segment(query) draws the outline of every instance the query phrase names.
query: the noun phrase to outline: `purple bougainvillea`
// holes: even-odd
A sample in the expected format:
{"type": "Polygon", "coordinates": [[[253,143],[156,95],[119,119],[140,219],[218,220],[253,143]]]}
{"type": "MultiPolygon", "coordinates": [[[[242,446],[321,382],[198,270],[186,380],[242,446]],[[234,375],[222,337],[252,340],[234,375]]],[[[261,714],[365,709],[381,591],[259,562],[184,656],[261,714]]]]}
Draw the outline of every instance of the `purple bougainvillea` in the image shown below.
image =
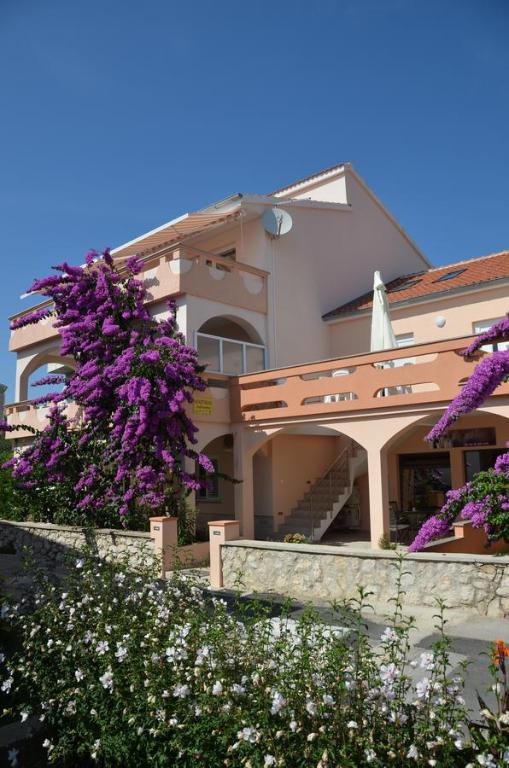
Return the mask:
{"type": "Polygon", "coordinates": [[[505,379],[509,374],[509,350],[495,352],[478,363],[472,375],[462,388],[460,392],[450,404],[441,418],[427,436],[427,440],[435,444],[443,435],[449,426],[460,417],[469,413],[481,406],[484,402],[505,379]]]}
{"type": "Polygon", "coordinates": [[[504,340],[509,338],[509,312],[505,317],[495,323],[488,329],[480,334],[465,350],[463,354],[468,357],[475,353],[481,346],[497,341],[504,340]]]}
{"type": "MultiPolygon", "coordinates": [[[[439,513],[424,522],[408,551],[419,551],[433,540],[445,536],[457,518],[468,520],[477,528],[484,528],[488,543],[502,539],[509,542],[509,452],[497,457],[494,468],[477,474],[472,481],[461,488],[449,491],[446,496],[446,502],[439,513]]],[[[478,408],[509,375],[509,350],[494,352],[480,361],[469,379],[438,422],[425,438],[435,446],[454,421],[478,408]]],[[[478,337],[463,353],[469,357],[487,342],[509,340],[509,314],[478,337]]]]}
{"type": "Polygon", "coordinates": [[[37,401],[51,403],[47,427],[35,435],[33,445],[9,462],[13,474],[24,489],[35,497],[46,493],[40,517],[51,516],[51,498],[57,508],[59,498],[66,508],[77,510],[80,521],[87,519],[93,524],[120,524],[125,527],[150,514],[175,513],[184,493],[202,487],[194,471],[186,471],[185,458],[194,466],[196,461],[206,472],[214,472],[211,460],[193,449],[197,429],[185,409],[193,400],[193,391],[205,388],[195,349],[186,345],[176,326],[175,307],[171,304],[168,318],[159,322],[152,318],[146,305],[146,289],[137,277],[142,265],[135,256],[118,269],[107,249],[99,258],[95,251],[88,252],[84,268],[63,263],[54,268],[58,274],[34,282],[29,291],[41,293],[52,300],[51,310],[36,310],[16,319],[13,328],[37,322],[51,311],[61,336],[61,355],[74,357],[76,368],[68,377],[45,377],[40,383],[62,383],[61,391],[47,394],[37,401]],[[78,405],[78,416],[70,421],[63,412],[69,400],[78,405]]]}

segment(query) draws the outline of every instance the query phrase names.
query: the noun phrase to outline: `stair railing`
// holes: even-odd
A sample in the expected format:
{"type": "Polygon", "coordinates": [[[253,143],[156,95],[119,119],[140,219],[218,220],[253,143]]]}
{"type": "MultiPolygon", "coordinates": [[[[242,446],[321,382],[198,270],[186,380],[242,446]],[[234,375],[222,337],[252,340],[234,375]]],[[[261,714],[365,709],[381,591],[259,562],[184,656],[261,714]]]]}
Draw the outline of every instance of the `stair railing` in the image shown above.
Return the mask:
{"type": "Polygon", "coordinates": [[[310,488],[308,492],[308,496],[310,508],[311,526],[311,538],[314,539],[315,519],[315,512],[316,506],[314,502],[314,498],[317,493],[318,488],[324,480],[328,481],[329,493],[332,497],[334,471],[337,469],[344,470],[346,474],[346,481],[345,485],[348,485],[350,481],[349,470],[349,460],[353,453],[353,443],[350,441],[349,443],[333,461],[317,481],[312,486],[310,482],[310,488]]]}

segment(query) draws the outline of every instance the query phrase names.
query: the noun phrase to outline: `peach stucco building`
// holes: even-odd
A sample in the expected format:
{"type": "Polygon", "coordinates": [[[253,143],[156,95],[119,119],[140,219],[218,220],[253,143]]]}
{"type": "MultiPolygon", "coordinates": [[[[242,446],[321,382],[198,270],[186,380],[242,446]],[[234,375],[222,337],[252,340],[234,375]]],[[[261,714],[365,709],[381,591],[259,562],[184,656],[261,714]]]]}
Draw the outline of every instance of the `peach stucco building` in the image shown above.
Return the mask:
{"type": "MultiPolygon", "coordinates": [[[[471,336],[508,311],[509,251],[435,269],[348,162],[343,163],[266,195],[237,194],[204,209],[180,217],[116,249],[112,254],[119,259],[134,253],[142,255],[152,314],[163,316],[169,296],[176,300],[179,327],[207,365],[208,390],[196,398],[192,414],[199,428],[199,446],[215,460],[220,471],[243,481],[234,485],[222,480],[196,498],[201,526],[214,519],[239,518],[243,537],[279,538],[290,532],[301,532],[315,540],[368,537],[376,548],[381,537],[400,536],[393,510],[407,512],[405,525],[415,526],[442,503],[446,489],[460,485],[477,470],[488,465],[509,439],[509,385],[503,385],[478,413],[458,422],[442,447],[432,449],[422,439],[474,366],[459,354],[471,336]],[[383,352],[369,353],[370,293],[375,269],[380,271],[386,283],[398,348],[383,352]],[[284,234],[268,234],[265,214],[272,209],[284,210],[290,217],[284,234]]],[[[16,353],[16,402],[5,407],[10,423],[43,425],[46,411],[34,407],[29,400],[30,380],[43,367],[72,367],[74,361],[60,357],[58,335],[50,321],[12,331],[10,349],[16,353]]],[[[29,432],[11,434],[20,449],[29,438],[29,432]]]]}

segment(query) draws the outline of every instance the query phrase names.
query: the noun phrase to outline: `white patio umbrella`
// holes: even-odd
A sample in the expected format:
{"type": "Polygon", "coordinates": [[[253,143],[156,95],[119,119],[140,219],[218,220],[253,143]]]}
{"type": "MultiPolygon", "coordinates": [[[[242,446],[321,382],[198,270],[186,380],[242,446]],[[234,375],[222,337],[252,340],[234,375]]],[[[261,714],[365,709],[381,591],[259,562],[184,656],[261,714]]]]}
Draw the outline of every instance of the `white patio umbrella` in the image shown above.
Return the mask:
{"type": "MultiPolygon", "coordinates": [[[[378,351],[393,348],[397,346],[395,335],[391,323],[388,303],[385,286],[383,282],[379,271],[375,271],[374,275],[372,319],[371,328],[370,351],[378,351]]],[[[387,388],[380,391],[379,396],[386,396],[397,393],[397,387],[395,391],[391,388],[387,388]]],[[[393,367],[394,363],[391,361],[383,363],[379,363],[375,366],[381,368],[393,367]]]]}
{"type": "Polygon", "coordinates": [[[383,282],[379,271],[375,271],[374,275],[373,296],[373,304],[371,330],[370,351],[379,351],[396,347],[397,343],[391,323],[388,303],[385,286],[383,282]]]}

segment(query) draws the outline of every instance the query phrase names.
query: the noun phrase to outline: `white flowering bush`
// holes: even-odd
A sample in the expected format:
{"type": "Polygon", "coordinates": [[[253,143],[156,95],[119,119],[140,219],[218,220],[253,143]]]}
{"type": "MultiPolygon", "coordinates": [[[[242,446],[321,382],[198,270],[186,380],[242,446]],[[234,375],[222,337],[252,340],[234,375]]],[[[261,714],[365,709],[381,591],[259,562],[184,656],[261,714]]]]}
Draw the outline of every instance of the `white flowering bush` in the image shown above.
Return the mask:
{"type": "MultiPolygon", "coordinates": [[[[19,652],[4,661],[0,670],[1,690],[21,703],[14,708],[22,720],[33,714],[43,720],[43,740],[50,764],[73,766],[94,764],[111,767],[176,766],[184,768],[268,768],[275,765],[290,768],[346,768],[362,766],[438,766],[442,768],[477,765],[477,753],[465,735],[467,718],[462,694],[463,680],[448,673],[448,641],[442,631],[432,650],[410,665],[408,635],[411,624],[401,616],[401,594],[395,597],[393,618],[376,647],[368,640],[359,611],[366,606],[367,594],[338,610],[338,625],[349,627],[348,631],[330,628],[309,610],[295,623],[283,616],[275,622],[264,605],[237,599],[233,605],[205,596],[200,588],[179,577],[163,584],[149,568],[135,573],[83,558],[77,562],[62,588],[39,576],[31,599],[14,606],[3,605],[3,617],[19,637],[19,652]]],[[[486,755],[497,754],[491,745],[486,755]]]]}

